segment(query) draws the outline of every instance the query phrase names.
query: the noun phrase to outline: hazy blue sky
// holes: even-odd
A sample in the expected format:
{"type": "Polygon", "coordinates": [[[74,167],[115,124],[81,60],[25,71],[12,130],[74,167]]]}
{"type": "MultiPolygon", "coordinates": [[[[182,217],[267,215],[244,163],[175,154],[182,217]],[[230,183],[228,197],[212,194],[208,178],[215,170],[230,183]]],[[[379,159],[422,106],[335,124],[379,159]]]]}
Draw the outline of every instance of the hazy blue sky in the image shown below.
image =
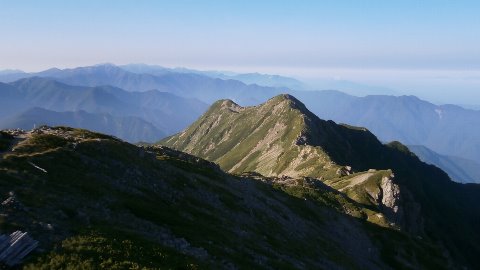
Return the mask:
{"type": "Polygon", "coordinates": [[[469,71],[467,78],[474,78],[480,74],[475,72],[480,70],[480,1],[444,0],[406,0],[298,1],[264,0],[248,1],[208,0],[182,1],[112,0],[94,1],[0,0],[0,69],[15,68],[33,71],[55,66],[64,67],[87,65],[104,62],[120,64],[141,62],[169,66],[182,66],[209,69],[225,69],[245,71],[263,71],[312,77],[321,76],[341,77],[347,79],[352,70],[362,71],[357,76],[366,70],[409,70],[440,70],[439,74],[451,70],[469,71]]]}

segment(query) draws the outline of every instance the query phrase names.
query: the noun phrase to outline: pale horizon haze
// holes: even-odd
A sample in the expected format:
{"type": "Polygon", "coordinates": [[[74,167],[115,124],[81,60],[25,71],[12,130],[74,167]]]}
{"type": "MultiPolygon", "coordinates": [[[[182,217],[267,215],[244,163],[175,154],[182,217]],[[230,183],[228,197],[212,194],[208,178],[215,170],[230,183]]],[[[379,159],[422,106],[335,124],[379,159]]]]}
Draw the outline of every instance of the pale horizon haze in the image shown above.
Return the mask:
{"type": "Polygon", "coordinates": [[[313,84],[321,79],[341,80],[393,89],[396,94],[412,94],[433,102],[473,105],[480,105],[480,3],[476,1],[427,1],[270,1],[147,1],[51,1],[10,1],[0,0],[0,29],[2,36],[0,47],[0,69],[18,69],[30,72],[55,67],[62,68],[91,65],[105,62],[117,64],[140,63],[211,70],[228,70],[238,72],[258,72],[291,76],[313,84]]]}

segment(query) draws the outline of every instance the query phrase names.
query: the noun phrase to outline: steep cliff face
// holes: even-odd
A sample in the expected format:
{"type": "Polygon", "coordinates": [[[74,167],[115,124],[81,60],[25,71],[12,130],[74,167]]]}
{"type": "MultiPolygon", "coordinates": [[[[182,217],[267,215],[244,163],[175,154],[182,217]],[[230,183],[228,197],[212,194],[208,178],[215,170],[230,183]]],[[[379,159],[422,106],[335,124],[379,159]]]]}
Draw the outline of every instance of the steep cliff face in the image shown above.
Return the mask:
{"type": "Polygon", "coordinates": [[[279,95],[260,105],[252,107],[241,107],[228,100],[223,100],[216,103],[198,120],[188,128],[177,135],[164,139],[159,143],[202,157],[219,164],[221,168],[233,173],[254,172],[271,177],[308,177],[327,185],[373,212],[364,211],[362,215],[370,222],[396,228],[423,239],[430,238],[440,247],[448,250],[457,260],[480,265],[480,262],[469,249],[480,251],[480,245],[471,243],[468,234],[480,240],[480,233],[475,229],[480,219],[480,206],[473,194],[478,192],[478,187],[466,187],[452,182],[445,173],[437,168],[423,163],[403,145],[397,142],[384,145],[374,135],[364,128],[337,124],[332,121],[321,120],[305,108],[303,104],[290,95],[279,95]],[[454,227],[461,227],[469,233],[460,232],[454,227]]]}
{"type": "Polygon", "coordinates": [[[392,181],[392,179],[387,177],[383,177],[381,184],[381,205],[385,212],[389,213],[389,219],[394,222],[398,223],[402,220],[403,216],[403,208],[400,204],[401,198],[400,187],[392,181]]]}
{"type": "Polygon", "coordinates": [[[391,223],[391,225],[406,229],[411,233],[419,235],[423,235],[423,219],[421,215],[421,209],[420,204],[416,202],[406,187],[403,188],[394,182],[394,178],[393,174],[389,177],[383,177],[380,185],[379,204],[380,211],[382,212],[391,223]],[[404,214],[408,210],[408,215],[404,214]]]}

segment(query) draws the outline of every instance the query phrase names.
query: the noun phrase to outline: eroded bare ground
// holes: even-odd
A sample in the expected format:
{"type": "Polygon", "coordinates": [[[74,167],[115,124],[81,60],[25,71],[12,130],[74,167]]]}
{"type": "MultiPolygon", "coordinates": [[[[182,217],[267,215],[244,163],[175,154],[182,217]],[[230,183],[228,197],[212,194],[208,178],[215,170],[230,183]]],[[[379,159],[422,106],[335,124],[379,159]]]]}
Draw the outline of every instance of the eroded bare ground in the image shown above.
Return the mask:
{"type": "Polygon", "coordinates": [[[362,174],[354,177],[350,179],[349,180],[350,183],[346,186],[342,188],[339,189],[339,191],[343,191],[347,189],[358,185],[363,183],[369,179],[375,173],[371,173],[367,172],[367,173],[362,174]]]}
{"type": "Polygon", "coordinates": [[[6,150],[2,151],[0,149],[0,158],[4,158],[2,157],[7,153],[14,151],[14,147],[27,138],[31,136],[31,131],[27,131],[19,129],[9,129],[7,130],[2,130],[6,133],[13,136],[14,138],[10,143],[10,145],[6,150]]]}

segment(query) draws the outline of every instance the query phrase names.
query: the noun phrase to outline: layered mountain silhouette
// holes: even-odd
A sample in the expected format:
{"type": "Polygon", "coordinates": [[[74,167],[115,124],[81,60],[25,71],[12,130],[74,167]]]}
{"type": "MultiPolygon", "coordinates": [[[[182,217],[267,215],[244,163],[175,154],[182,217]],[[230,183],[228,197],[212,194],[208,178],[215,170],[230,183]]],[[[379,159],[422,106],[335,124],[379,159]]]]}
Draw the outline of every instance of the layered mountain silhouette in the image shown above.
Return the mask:
{"type": "Polygon", "coordinates": [[[129,116],[120,117],[111,115],[107,113],[89,113],[83,110],[77,111],[66,111],[60,112],[52,111],[40,108],[33,108],[19,114],[6,119],[1,122],[2,128],[21,129],[27,130],[44,125],[53,126],[65,126],[81,128],[112,135],[125,140],[133,142],[148,141],[153,141],[166,134],[159,130],[152,124],[143,120],[142,118],[129,116]]]}
{"type": "Polygon", "coordinates": [[[19,230],[27,232],[40,246],[23,264],[31,268],[74,267],[81,265],[87,268],[155,267],[210,269],[214,268],[381,269],[476,269],[479,265],[480,186],[473,184],[459,184],[451,181],[446,173],[434,166],[423,163],[400,142],[382,144],[368,129],[322,120],[308,110],[305,105],[291,95],[279,95],[258,106],[242,107],[229,100],[216,101],[206,113],[187,129],[160,142],[176,149],[158,145],[135,146],[113,137],[80,129],[44,126],[28,131],[0,131],[0,194],[3,202],[0,208],[2,231],[19,230]]]}
{"type": "MultiPolygon", "coordinates": [[[[219,99],[230,99],[241,105],[256,105],[275,95],[285,92],[292,94],[307,105],[313,113],[324,119],[330,119],[337,122],[366,127],[378,136],[381,141],[386,142],[396,140],[408,145],[422,145],[444,156],[452,156],[480,163],[480,111],[466,109],[452,105],[435,105],[412,96],[402,96],[398,97],[381,95],[361,97],[352,96],[341,92],[328,90],[322,91],[297,91],[282,87],[267,87],[254,84],[248,85],[243,82],[265,81],[272,76],[272,85],[280,85],[282,81],[289,85],[289,78],[278,78],[270,75],[246,74],[241,81],[229,79],[239,75],[219,72],[204,72],[187,69],[168,69],[156,66],[138,65],[115,66],[110,64],[70,69],[52,69],[37,73],[10,72],[0,75],[0,81],[11,82],[20,78],[36,76],[53,79],[66,84],[98,88],[110,85],[111,90],[120,88],[132,92],[149,92],[153,89],[172,94],[180,98],[193,98],[209,105],[219,99]],[[251,77],[252,81],[244,80],[251,77]]],[[[191,106],[182,106],[177,102],[178,106],[170,106],[171,113],[166,116],[161,113],[142,112],[127,116],[140,117],[144,120],[151,123],[164,133],[171,134],[185,127],[201,115],[206,107],[204,103],[201,110],[190,110],[191,106]]],[[[21,112],[13,110],[18,106],[17,101],[10,98],[2,103],[3,112],[21,112]]],[[[91,113],[98,113],[99,111],[86,108],[72,108],[68,111],[84,110],[91,113]]],[[[474,172],[463,162],[459,162],[460,170],[474,172]]],[[[162,98],[151,99],[146,93],[143,100],[164,100],[162,98]]],[[[37,103],[34,107],[41,107],[51,110],[55,110],[37,103]]],[[[102,112],[110,113],[114,116],[124,116],[107,110],[102,112]]],[[[450,170],[442,163],[436,163],[445,170],[450,170]]],[[[458,181],[472,181],[462,178],[452,177],[458,181]]],[[[475,173],[472,178],[478,180],[480,176],[475,173]]]]}
{"type": "Polygon", "coordinates": [[[375,216],[385,219],[387,224],[418,238],[429,241],[442,250],[455,261],[473,265],[480,264],[476,255],[480,251],[478,226],[480,221],[479,186],[458,184],[450,180],[447,174],[436,167],[423,163],[405,146],[398,142],[383,144],[365,128],[337,124],[332,121],[321,120],[307,109],[299,100],[289,95],[279,95],[258,106],[250,107],[242,107],[229,100],[218,101],[198,120],[187,129],[159,143],[198,156],[219,164],[224,170],[238,174],[251,172],[269,177],[291,178],[308,177],[346,195],[352,200],[376,212],[371,215],[362,215],[370,222],[377,222],[375,216]]]}
{"type": "Polygon", "coordinates": [[[466,109],[453,105],[435,105],[412,96],[370,96],[358,98],[336,92],[326,93],[319,92],[317,93],[304,93],[302,97],[306,102],[307,106],[312,107],[312,111],[320,117],[337,121],[366,127],[377,135],[384,141],[398,140],[410,145],[423,145],[439,153],[462,157],[476,161],[480,161],[480,128],[480,111],[466,109]],[[326,100],[332,103],[327,104],[326,100]]]}
{"type": "Polygon", "coordinates": [[[458,182],[473,183],[480,183],[480,164],[472,160],[462,158],[453,156],[441,155],[424,146],[416,145],[409,145],[408,148],[414,153],[423,161],[429,164],[435,165],[443,170],[454,180],[458,182]]]}
{"type": "MultiPolygon", "coordinates": [[[[120,88],[129,91],[141,92],[155,89],[159,91],[173,93],[178,96],[190,98],[196,98],[205,102],[210,103],[215,102],[220,97],[238,100],[244,103],[253,104],[260,102],[268,98],[285,90],[287,88],[275,88],[256,85],[248,85],[236,80],[225,80],[214,78],[199,74],[178,72],[169,72],[159,75],[153,75],[145,73],[135,73],[127,71],[117,66],[109,64],[103,64],[89,67],[80,67],[72,69],[51,69],[44,71],[30,74],[26,73],[19,74],[20,78],[30,77],[34,76],[51,78],[63,83],[78,86],[87,86],[91,87],[108,85],[120,88]]],[[[0,75],[0,81],[11,82],[11,78],[2,80],[0,75]]]]}
{"type": "Polygon", "coordinates": [[[0,128],[24,127],[28,124],[30,129],[34,124],[59,124],[87,128],[111,134],[133,142],[137,139],[144,141],[154,141],[166,134],[171,134],[184,128],[206,109],[206,104],[197,100],[178,97],[170,93],[161,92],[154,90],[142,92],[130,92],[111,86],[88,87],[82,86],[72,86],[47,78],[34,77],[19,80],[9,84],[0,84],[0,128]],[[85,121],[77,120],[73,121],[72,116],[65,118],[66,114],[53,114],[53,112],[77,112],[81,110],[89,113],[88,119],[92,121],[91,125],[85,121]],[[24,112],[36,107],[51,111],[47,116],[52,118],[47,119],[45,113],[36,116],[24,112]],[[101,129],[97,124],[101,124],[105,115],[109,115],[112,125],[115,121],[115,128],[107,127],[101,129]],[[15,122],[22,125],[14,126],[15,122]],[[81,122],[83,126],[78,126],[81,122]]]}
{"type": "Polygon", "coordinates": [[[302,90],[308,87],[299,80],[289,77],[268,74],[254,73],[239,73],[220,71],[202,71],[184,68],[166,68],[161,66],[141,64],[130,64],[128,65],[119,66],[123,69],[131,72],[140,74],[163,75],[169,73],[189,73],[203,75],[214,78],[226,80],[235,80],[240,81],[246,84],[255,84],[260,86],[277,87],[284,88],[286,87],[290,89],[302,90]]]}
{"type": "MultiPolygon", "coordinates": [[[[324,119],[331,119],[337,122],[365,127],[372,131],[381,141],[386,142],[396,140],[408,145],[422,145],[444,156],[451,156],[470,161],[480,164],[480,111],[467,109],[452,105],[436,105],[419,99],[413,96],[376,96],[356,97],[336,91],[299,91],[294,93],[318,116],[324,119]]],[[[458,178],[459,174],[452,176],[456,181],[465,182],[477,182],[480,176],[475,170],[470,169],[470,162],[456,162],[460,171],[468,171],[469,178],[458,178]]],[[[451,171],[451,167],[443,163],[433,163],[447,171],[451,171]]]]}

